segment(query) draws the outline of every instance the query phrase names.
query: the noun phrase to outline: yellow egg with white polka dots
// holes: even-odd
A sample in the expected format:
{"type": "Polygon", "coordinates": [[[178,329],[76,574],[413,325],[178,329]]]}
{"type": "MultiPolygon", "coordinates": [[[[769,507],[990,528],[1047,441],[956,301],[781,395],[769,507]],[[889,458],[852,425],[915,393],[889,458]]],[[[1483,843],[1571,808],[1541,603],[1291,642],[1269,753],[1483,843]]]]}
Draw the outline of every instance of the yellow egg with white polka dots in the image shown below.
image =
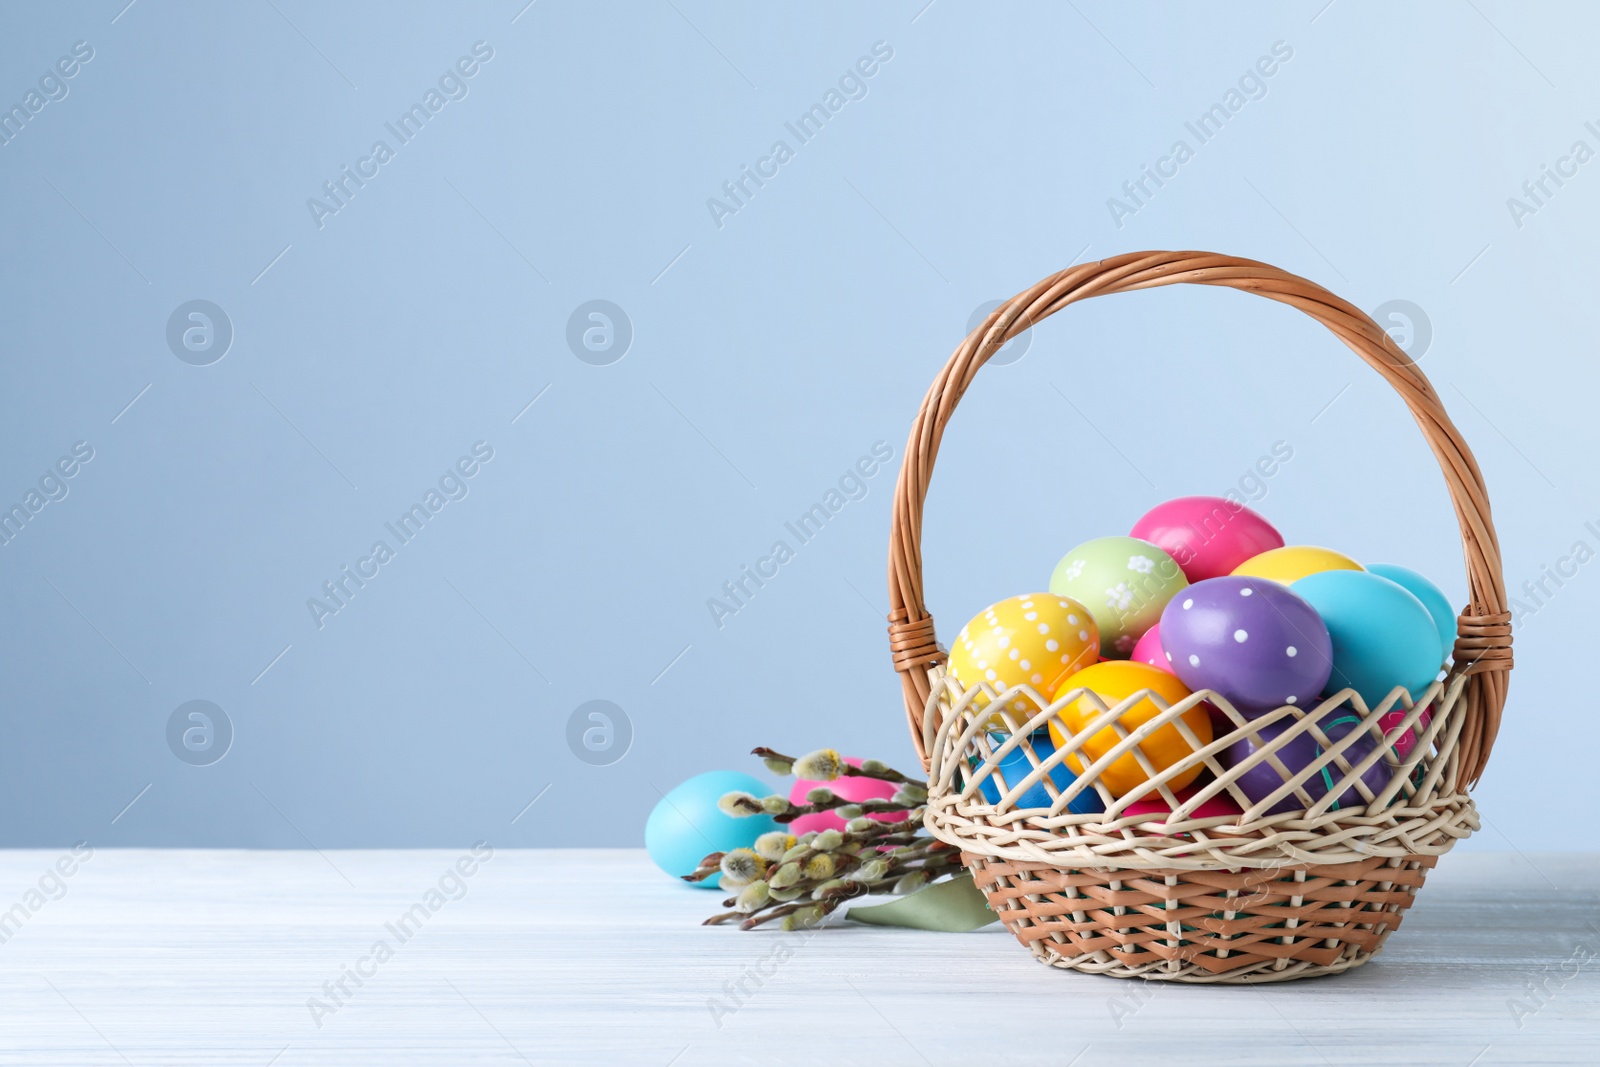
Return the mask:
{"type": "MultiPolygon", "coordinates": [[[[1046,704],[1058,683],[1098,659],[1100,640],[1098,628],[1088,610],[1074,599],[1042,591],[1006,599],[978,614],[957,635],[950,650],[948,673],[964,689],[986,682],[998,696],[1014,685],[1030,686],[1046,704]]],[[[1021,726],[1043,706],[1024,693],[1016,694],[990,716],[985,729],[1005,733],[1021,726]],[[1001,711],[1013,721],[1008,726],[1001,711]]],[[[971,705],[976,709],[988,708],[990,699],[981,692],[971,705]]]]}

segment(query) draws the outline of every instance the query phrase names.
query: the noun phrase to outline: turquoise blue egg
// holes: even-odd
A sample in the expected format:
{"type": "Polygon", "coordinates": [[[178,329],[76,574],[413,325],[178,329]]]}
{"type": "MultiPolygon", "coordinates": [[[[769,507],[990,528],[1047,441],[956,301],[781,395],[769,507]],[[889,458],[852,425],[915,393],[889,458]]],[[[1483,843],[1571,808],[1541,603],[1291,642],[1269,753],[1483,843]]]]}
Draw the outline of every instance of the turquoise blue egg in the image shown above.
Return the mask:
{"type": "Polygon", "coordinates": [[[1442,665],[1439,633],[1432,615],[1418,597],[1394,581],[1369,571],[1335,570],[1311,574],[1293,583],[1291,589],[1315,609],[1327,627],[1332,643],[1333,667],[1324,696],[1349,688],[1358,692],[1369,708],[1377,705],[1397,686],[1403,686],[1415,700],[1434,680],[1442,665]]]}
{"type": "Polygon", "coordinates": [[[1369,565],[1367,570],[1397,583],[1419,598],[1432,616],[1440,637],[1442,647],[1441,664],[1452,656],[1457,634],[1457,613],[1444,593],[1431,581],[1416,571],[1399,565],[1381,563],[1369,565]]]}
{"type": "MultiPolygon", "coordinates": [[[[771,785],[742,772],[712,771],[696,775],[671,790],[652,810],[645,828],[645,845],[651,859],[663,872],[678,878],[691,874],[708,853],[751,847],[758,836],[782,828],[769,815],[742,817],[728,816],[718,809],[717,802],[725,794],[741,790],[762,799],[777,792],[771,785]]],[[[720,874],[697,883],[683,883],[711,889],[720,888],[720,874]]]]}
{"type": "MultiPolygon", "coordinates": [[[[1007,779],[1007,791],[1032,773],[1033,765],[1020,745],[1001,761],[999,771],[1007,779]]],[[[1053,801],[1042,780],[1018,797],[1014,809],[1049,808],[1053,801]]],[[[1077,815],[1104,812],[1104,801],[1091,787],[1068,804],[1068,810],[1077,815]]],[[[1032,736],[1031,743],[1035,756],[1042,762],[1055,752],[1055,747],[1047,730],[1040,730],[1032,736]]],[[[1065,791],[1076,779],[1064,762],[1050,772],[1049,777],[1059,791],[1065,791]]],[[[980,793],[991,804],[998,804],[1002,795],[995,778],[991,775],[979,784],[980,793]]],[[[1005,741],[1005,735],[991,735],[991,743],[997,746],[1005,741]]]]}

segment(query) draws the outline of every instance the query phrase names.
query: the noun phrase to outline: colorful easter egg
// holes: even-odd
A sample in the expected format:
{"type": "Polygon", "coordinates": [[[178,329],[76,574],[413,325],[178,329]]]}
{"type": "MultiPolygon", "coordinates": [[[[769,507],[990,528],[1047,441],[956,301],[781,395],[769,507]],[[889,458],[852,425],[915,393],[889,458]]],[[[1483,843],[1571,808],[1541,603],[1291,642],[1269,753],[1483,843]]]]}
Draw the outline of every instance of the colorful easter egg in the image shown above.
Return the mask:
{"type": "Polygon", "coordinates": [[[1378,705],[1397,685],[1405,688],[1414,699],[1419,698],[1441,670],[1439,635],[1431,615],[1415,595],[1389,579],[1367,571],[1333,570],[1310,575],[1296,582],[1291,589],[1313,607],[1327,627],[1332,642],[1333,668],[1323,694],[1330,695],[1347,688],[1356,690],[1369,709],[1378,705]]]}
{"type": "MultiPolygon", "coordinates": [[[[1431,721],[1432,714],[1431,708],[1423,711],[1413,728],[1399,735],[1392,746],[1397,756],[1401,759],[1405,758],[1417,742],[1418,736],[1426,730],[1431,721]]],[[[1379,718],[1379,726],[1387,735],[1402,723],[1409,712],[1402,707],[1396,707],[1379,718]]]]}
{"type": "Polygon", "coordinates": [[[1246,560],[1232,571],[1232,575],[1265,578],[1288,586],[1307,575],[1332,570],[1362,571],[1361,565],[1351,558],[1333,550],[1316,546],[1295,545],[1272,549],[1246,560]]]}
{"type": "MultiPolygon", "coordinates": [[[[1280,771],[1270,758],[1259,761],[1237,777],[1235,784],[1255,805],[1262,802],[1328,751],[1307,728],[1272,751],[1285,770],[1280,771]]],[[[1255,728],[1255,734],[1236,741],[1225,750],[1222,763],[1235,768],[1258,751],[1271,746],[1298,721],[1292,717],[1255,728]]],[[[1345,771],[1336,758],[1308,777],[1300,786],[1313,804],[1322,799],[1344,779],[1345,771]]],[[[1360,718],[1345,708],[1333,708],[1322,716],[1321,730],[1331,743],[1337,743],[1360,725],[1360,718]]],[[[1388,784],[1394,770],[1382,758],[1360,776],[1374,797],[1388,784]]],[[[1377,749],[1377,743],[1368,735],[1357,738],[1341,756],[1352,770],[1377,749]]],[[[1292,790],[1269,809],[1266,814],[1279,814],[1306,809],[1309,805],[1292,790]]],[[[1353,781],[1332,804],[1330,810],[1340,810],[1366,804],[1353,781]]]]}
{"type": "Polygon", "coordinates": [[[1130,535],[1150,542],[1166,551],[1178,564],[1191,583],[1228,574],[1244,562],[1264,552],[1285,546],[1284,538],[1265,518],[1241,503],[1214,496],[1188,496],[1167,501],[1151,509],[1130,529],[1130,535]]]}
{"type": "Polygon", "coordinates": [[[1442,649],[1441,664],[1452,656],[1457,635],[1457,614],[1446,595],[1431,581],[1416,571],[1394,564],[1379,563],[1367,566],[1368,571],[1393,581],[1418,597],[1429,612],[1439,633],[1442,649]]]}
{"type": "Polygon", "coordinates": [[[1130,658],[1133,662],[1144,663],[1174,674],[1164,649],[1161,639],[1159,622],[1149,628],[1136,643],[1130,658]]]}
{"type": "MultiPolygon", "coordinates": [[[[1129,804],[1124,810],[1123,815],[1147,816],[1147,820],[1133,824],[1135,832],[1193,840],[1194,834],[1189,831],[1173,831],[1169,825],[1169,818],[1174,808],[1158,795],[1153,795],[1129,804]]],[[[1243,809],[1225,792],[1203,802],[1184,820],[1219,818],[1235,821],[1243,814],[1243,809]]],[[[1190,798],[1199,787],[1193,786],[1175,793],[1180,804],[1190,798]]],[[[1189,853],[1175,853],[1176,858],[1189,853]]]]}
{"type": "MultiPolygon", "coordinates": [[[[1024,780],[1035,768],[1020,744],[1002,759],[997,770],[1005,781],[1005,790],[1001,789],[997,778],[993,774],[979,783],[979,792],[992,805],[997,805],[1006,792],[1024,780]]],[[[1048,808],[1054,803],[1042,780],[1024,792],[1014,804],[1013,809],[1048,808]]],[[[1066,810],[1076,814],[1089,814],[1104,811],[1104,803],[1097,791],[1089,787],[1070,802],[1066,810]]],[[[1048,730],[1039,730],[1029,740],[1035,757],[1042,763],[1056,751],[1048,730]]],[[[1077,779],[1063,761],[1047,775],[1059,792],[1063,792],[1077,779]]],[[[990,742],[997,747],[1007,739],[1003,736],[993,735],[990,742]]],[[[975,767],[981,762],[974,757],[972,763],[975,767]]]]}
{"type": "MultiPolygon", "coordinates": [[[[649,814],[645,829],[645,846],[653,862],[666,873],[680,879],[696,870],[701,860],[710,853],[751,847],[759,835],[781,828],[769,815],[737,817],[724,814],[716,805],[724,794],[743,791],[762,799],[774,792],[771,786],[747,774],[730,771],[712,771],[696,775],[669,791],[649,814]]],[[[720,888],[721,875],[715,875],[697,883],[684,883],[711,889],[720,888]]]]}
{"type": "Polygon", "coordinates": [[[1282,584],[1258,578],[1227,576],[1197,582],[1170,601],[1161,619],[1162,642],[1173,671],[1191,690],[1212,689],[1247,714],[1289,705],[1312,704],[1325,688],[1334,662],[1328,629],[1311,605],[1282,584]]]}
{"type": "MultiPolygon", "coordinates": [[[[1163,835],[1167,829],[1167,818],[1175,809],[1157,794],[1130,803],[1123,811],[1123,816],[1155,816],[1148,821],[1136,824],[1138,829],[1163,835]]],[[[1186,819],[1204,819],[1220,817],[1237,817],[1244,812],[1234,799],[1224,792],[1199,804],[1186,819]]],[[[1174,793],[1180,804],[1192,797],[1196,789],[1192,787],[1174,793]]]]}
{"type": "MultiPolygon", "coordinates": [[[[798,805],[807,803],[806,797],[811,789],[826,788],[845,800],[854,801],[891,798],[898,789],[894,783],[868,777],[846,775],[828,782],[805,779],[796,779],[789,793],[790,802],[798,805]]],[[[826,811],[797,817],[789,825],[789,832],[796,835],[830,829],[844,830],[845,822],[835,811],[826,811]]],[[[878,812],[869,817],[886,822],[903,821],[906,817],[906,812],[878,812]]],[[[856,767],[861,765],[861,759],[846,756],[846,763],[856,767]]]]}
{"type": "MultiPolygon", "coordinates": [[[[999,694],[1016,685],[1029,685],[1046,701],[1062,679],[1096,660],[1101,640],[1093,615],[1084,605],[1069,597],[1048,593],[1019,595],[997,603],[973,618],[957,635],[950,650],[948,673],[964,689],[986,682],[999,694]]],[[[984,725],[986,730],[1008,733],[1021,726],[1041,708],[1024,693],[1011,698],[1006,710],[1014,722],[1008,724],[997,709],[984,725]]],[[[972,706],[979,711],[989,706],[989,698],[980,692],[972,706]]]]}
{"type": "Polygon", "coordinates": [[[1087,541],[1066,554],[1057,564],[1050,582],[1051,592],[1073,598],[1087,607],[1098,626],[1102,655],[1114,659],[1127,659],[1140,636],[1159,620],[1163,608],[1173,595],[1189,582],[1171,556],[1150,542],[1128,536],[1110,536],[1087,541]]]}
{"type": "MultiPolygon", "coordinates": [[[[1109,708],[1145,689],[1172,706],[1191,694],[1176,676],[1144,664],[1122,661],[1111,661],[1090,665],[1060,684],[1053,699],[1059,700],[1072,690],[1082,688],[1097,694],[1109,708]]],[[[1168,722],[1150,734],[1137,746],[1157,773],[1188,757],[1195,751],[1174,722],[1168,722]]],[[[1131,748],[1099,772],[1098,781],[1115,796],[1144,793],[1148,776],[1131,748]]],[[[1082,732],[1101,712],[1086,695],[1070,703],[1048,727],[1056,747],[1065,747],[1070,736],[1082,732]]],[[[1082,775],[1086,767],[1115,748],[1122,739],[1114,727],[1109,725],[1086,738],[1079,750],[1068,755],[1066,761],[1075,775],[1082,775]]],[[[1160,715],[1162,711],[1148,695],[1121,715],[1119,725],[1130,732],[1160,715]]],[[[1204,704],[1197,704],[1179,717],[1204,747],[1213,739],[1212,725],[1204,704]]],[[[1167,784],[1174,791],[1191,783],[1204,767],[1198,763],[1170,779],[1167,784]]]]}

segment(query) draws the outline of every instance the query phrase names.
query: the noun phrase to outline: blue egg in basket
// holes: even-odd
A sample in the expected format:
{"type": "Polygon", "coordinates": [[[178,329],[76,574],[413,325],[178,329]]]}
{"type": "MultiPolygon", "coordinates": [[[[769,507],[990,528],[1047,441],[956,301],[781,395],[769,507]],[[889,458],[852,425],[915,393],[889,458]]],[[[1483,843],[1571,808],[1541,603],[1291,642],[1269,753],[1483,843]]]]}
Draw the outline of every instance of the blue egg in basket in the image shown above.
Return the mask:
{"type": "Polygon", "coordinates": [[[1393,581],[1417,596],[1434,620],[1441,642],[1441,663],[1451,658],[1457,636],[1457,613],[1444,593],[1429,579],[1415,571],[1399,565],[1378,563],[1367,565],[1368,571],[1393,581]]]}
{"type": "MultiPolygon", "coordinates": [[[[1021,745],[1002,759],[998,771],[1007,779],[1007,791],[1028,776],[1035,768],[1021,745]]],[[[1053,801],[1042,779],[1017,798],[1014,808],[1050,808],[1053,801]]],[[[1077,795],[1068,805],[1068,811],[1078,815],[1105,811],[1104,801],[1092,787],[1077,795]]],[[[1030,743],[1036,757],[1043,763],[1056,749],[1047,730],[1039,730],[1032,737],[1030,743]]],[[[1058,791],[1065,791],[1077,778],[1063,762],[1048,774],[1058,791]]],[[[995,778],[991,776],[980,782],[980,792],[988,803],[997,805],[1003,795],[995,778]]],[[[991,744],[997,747],[1006,740],[1006,735],[991,735],[991,744]]],[[[974,767],[982,761],[973,759],[974,767]]]]}
{"type": "Polygon", "coordinates": [[[1327,627],[1331,639],[1333,670],[1323,694],[1329,697],[1346,688],[1354,689],[1370,709],[1378,705],[1397,685],[1405,688],[1413,699],[1419,698],[1434,680],[1442,665],[1442,635],[1427,607],[1416,595],[1392,580],[1368,571],[1337,570],[1312,574],[1293,583],[1291,589],[1314,608],[1327,627]]]}

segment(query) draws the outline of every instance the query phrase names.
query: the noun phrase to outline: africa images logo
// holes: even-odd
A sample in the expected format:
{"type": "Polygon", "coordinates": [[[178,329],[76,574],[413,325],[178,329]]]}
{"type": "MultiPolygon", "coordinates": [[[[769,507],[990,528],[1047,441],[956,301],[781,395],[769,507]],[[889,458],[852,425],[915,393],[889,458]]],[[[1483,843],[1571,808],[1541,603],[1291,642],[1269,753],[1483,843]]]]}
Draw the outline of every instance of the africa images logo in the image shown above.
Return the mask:
{"type": "Polygon", "coordinates": [[[324,581],[322,589],[326,599],[314,596],[307,598],[306,605],[312,621],[318,630],[324,629],[327,618],[334,616],[349,605],[367,583],[378,577],[382,568],[396,558],[400,549],[409,544],[421,534],[431,519],[436,516],[451,502],[464,500],[470,493],[470,482],[495,456],[494,448],[484,439],[472,444],[470,455],[463,455],[437,479],[436,487],[431,485],[420,498],[395,519],[383,524],[392,541],[382,537],[373,542],[367,554],[357,559],[353,571],[349,564],[343,564],[334,578],[324,581]]]}
{"type": "Polygon", "coordinates": [[[357,159],[353,170],[348,164],[341,165],[338,176],[323,183],[324,200],[314,196],[307,199],[306,206],[317,229],[324,229],[326,217],[335,215],[349,204],[359,190],[378,175],[381,167],[396,158],[398,148],[410,143],[433,117],[442,111],[448,103],[464,100],[470,92],[468,83],[495,55],[494,49],[480,39],[472,45],[470,56],[462,56],[427,89],[419,102],[415,102],[385,127],[396,141],[393,147],[384,139],[375,140],[366,155],[357,159]]]}

